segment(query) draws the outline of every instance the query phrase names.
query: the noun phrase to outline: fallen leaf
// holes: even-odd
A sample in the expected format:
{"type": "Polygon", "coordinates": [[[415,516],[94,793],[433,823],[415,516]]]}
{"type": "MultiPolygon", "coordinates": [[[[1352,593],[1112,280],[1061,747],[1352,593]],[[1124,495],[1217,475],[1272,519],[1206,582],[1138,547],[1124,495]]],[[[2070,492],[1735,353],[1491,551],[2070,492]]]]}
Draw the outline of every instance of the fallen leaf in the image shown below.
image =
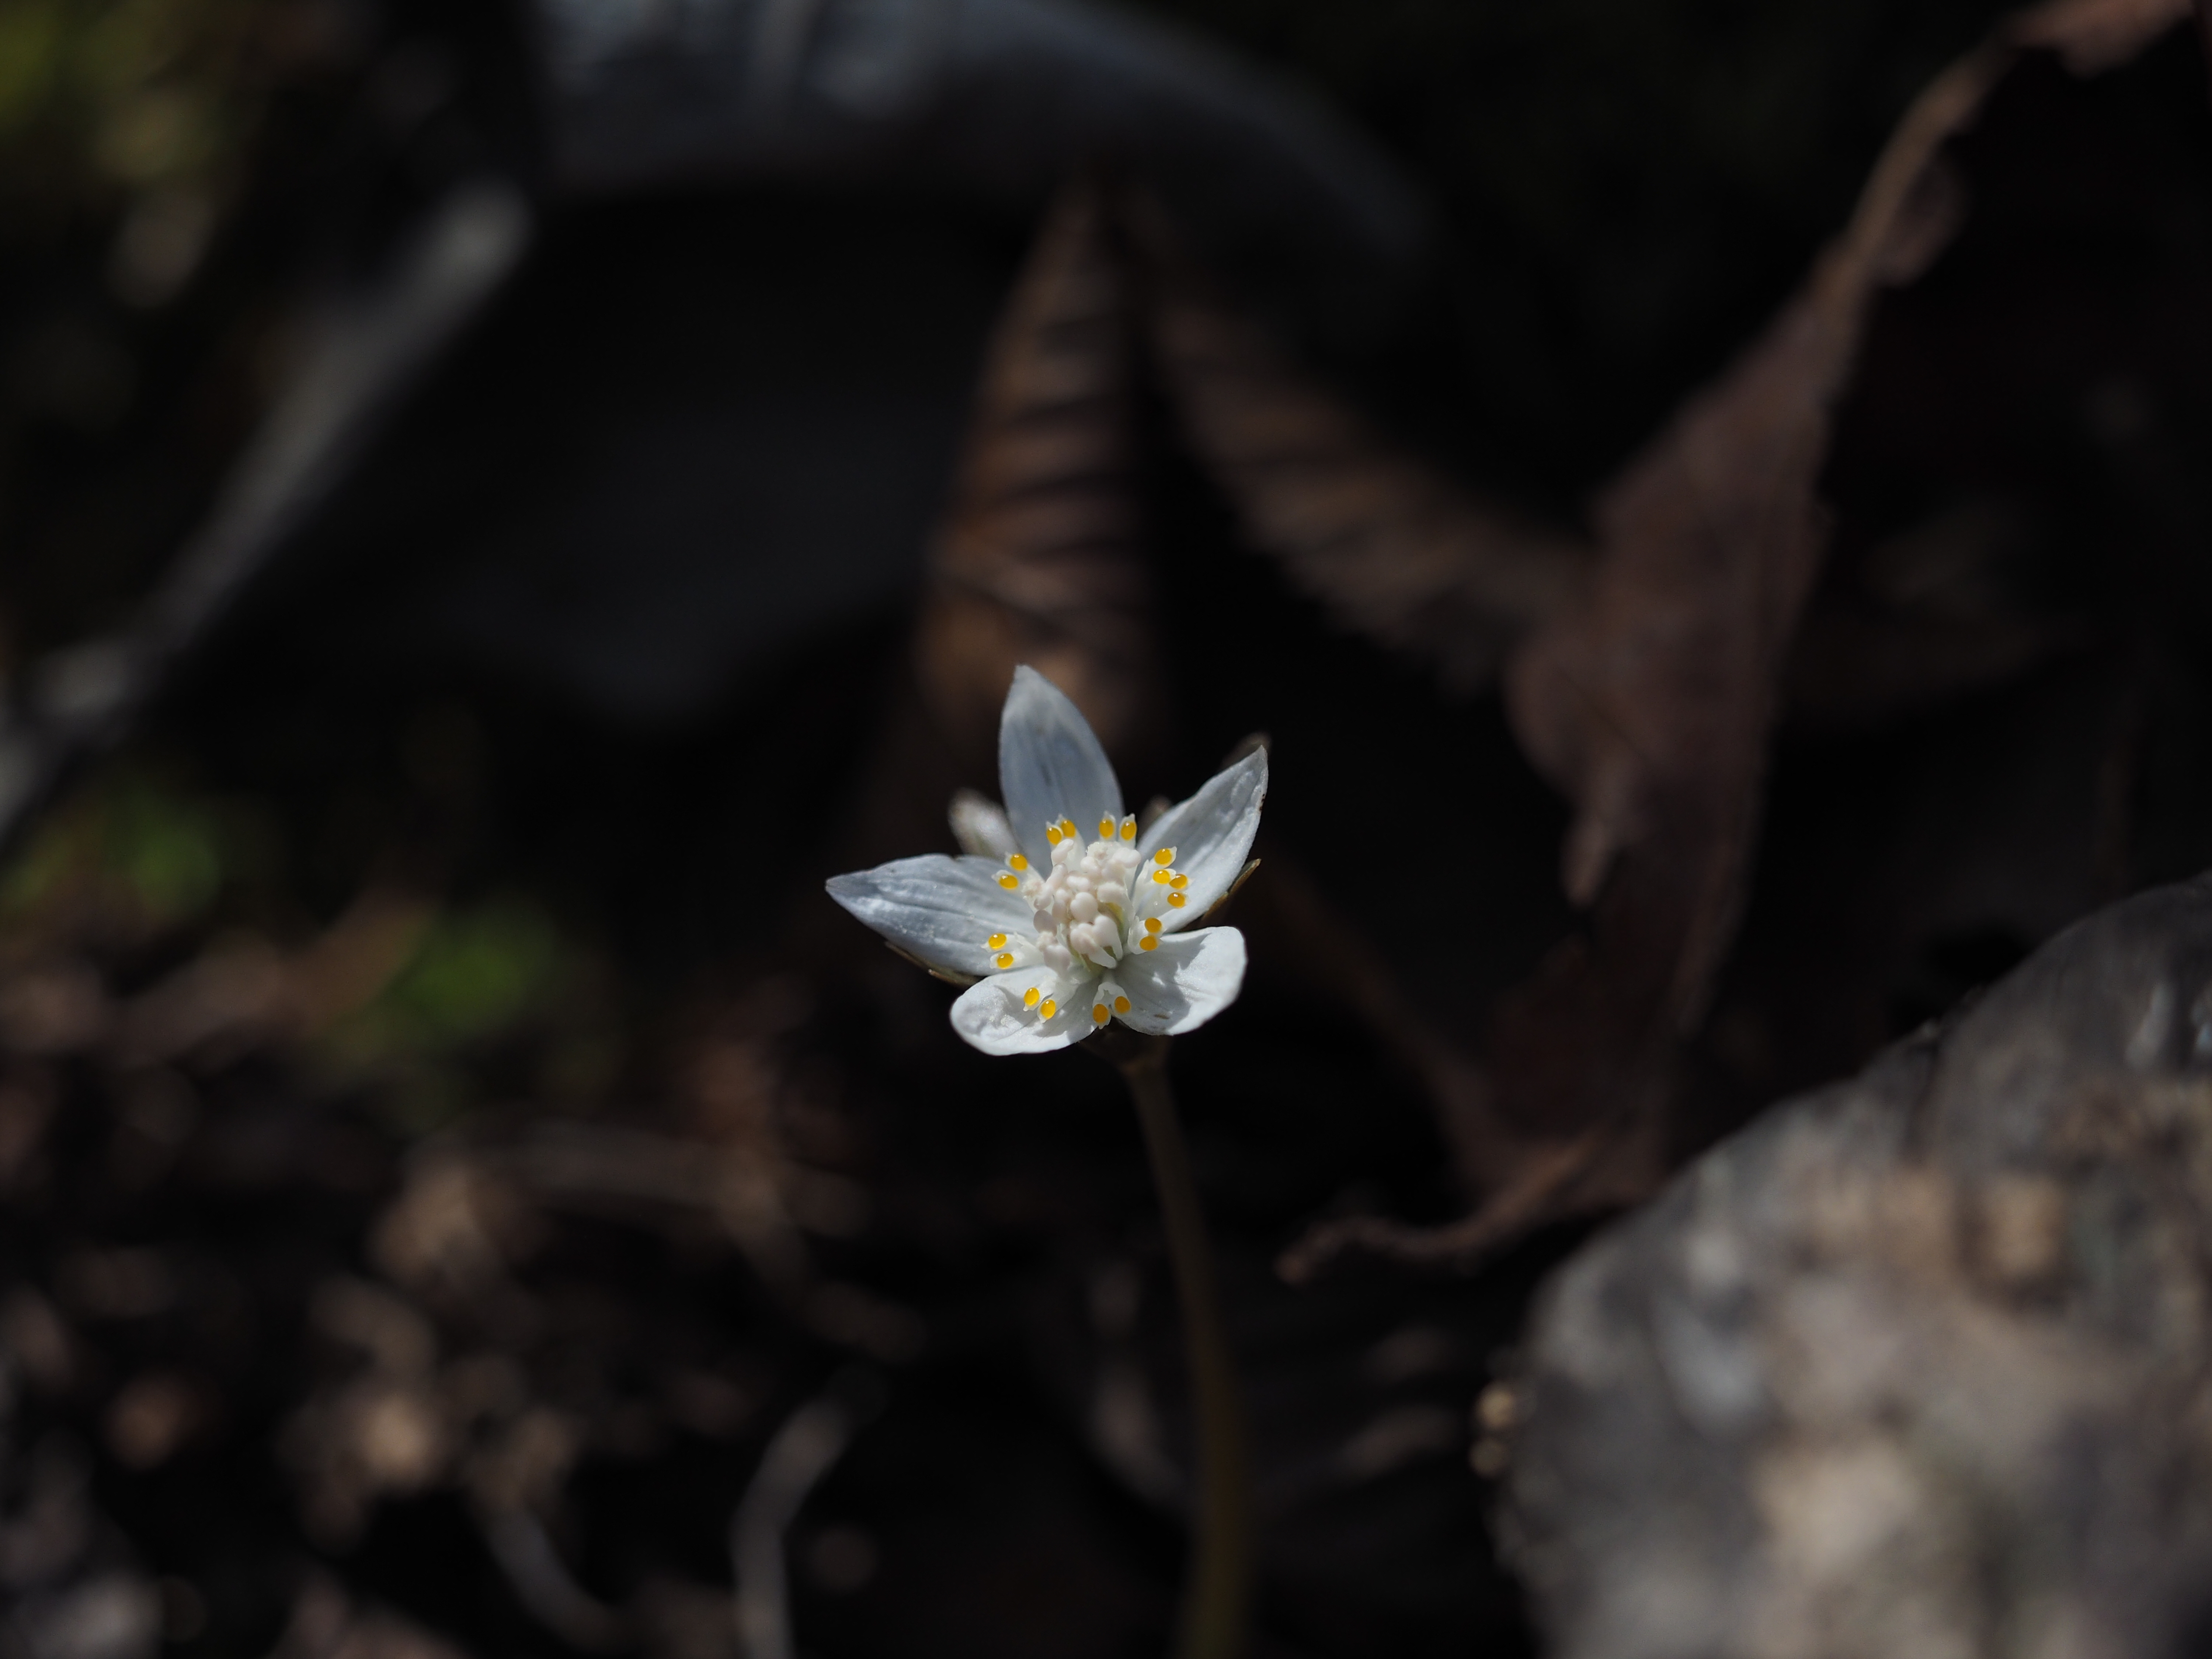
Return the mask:
{"type": "Polygon", "coordinates": [[[915,656],[923,693],[948,733],[993,735],[1014,666],[1027,662],[1069,694],[1117,757],[1147,728],[1163,681],[1152,626],[1152,583],[1143,545],[1137,454],[1133,292],[1104,186],[1085,179],[1067,186],[1048,215],[990,347],[952,502],[932,555],[933,590],[921,621],[915,656]]]}
{"type": "Polygon", "coordinates": [[[1669,1004],[1679,1016],[1695,1013],[1716,946],[1733,923],[1736,880],[1750,837],[1781,664],[1824,550],[1825,527],[1815,490],[1836,402],[1852,365],[1869,305],[1881,287],[1916,276],[1940,248],[1956,216],[1957,191],[1936,164],[1942,146],[1972,118],[2009,58],[2004,48],[1987,45],[1950,67],[1916,100],[1880,159],[1845,233],[1820,256],[1808,285],[1719,382],[1696,395],[1599,499],[1600,560],[1586,599],[1531,637],[1508,668],[1506,684],[1515,728],[1533,760],[1572,797],[1577,811],[1564,855],[1563,884],[1577,903],[1592,903],[1623,852],[1664,844],[1692,861],[1654,872],[1662,884],[1683,890],[1684,932],[1669,1004]]]}
{"type": "Polygon", "coordinates": [[[2093,76],[2130,62],[2151,43],[2192,15],[2191,0],[2049,0],[2014,18],[2005,32],[2010,41],[2021,48],[2052,50],[2075,75],[2093,76]]]}
{"type": "Polygon", "coordinates": [[[1134,239],[1147,252],[1149,343],[1187,443],[1239,514],[1244,536],[1344,626],[1430,664],[1450,690],[1469,692],[1488,681],[1515,643],[1576,599],[1588,572],[1590,551],[1577,538],[1486,501],[1413,456],[1298,368],[1260,328],[1219,298],[1180,252],[1163,217],[1141,204],[1130,216],[1134,239]]]}
{"type": "Polygon", "coordinates": [[[1959,218],[1962,194],[1942,156],[2025,48],[2056,52],[2079,74],[2115,67],[2188,15],[2174,0],[2062,0],[2014,19],[1937,77],[1912,103],[1878,160],[1845,229],[1819,258],[1804,287],[1720,380],[1692,397],[1597,501],[1598,553],[1588,585],[1526,638],[1505,668],[1509,710],[1523,749],[1574,803],[1560,872],[1568,896],[1593,912],[1588,936],[1565,944],[1500,1012],[1488,1056],[1491,1097],[1521,1137],[1513,1166],[1468,1218],[1438,1230],[1358,1217],[1318,1227],[1283,1259],[1285,1272],[1299,1276],[1347,1249],[1469,1266],[1540,1224],[1636,1201],[1656,1188],[1676,1156],[1667,1121],[1680,1041],[1703,1018],[1714,975],[1735,936],[1762,800],[1766,756],[1792,647],[1826,546],[1826,525],[1817,490],[1838,401],[1849,385],[1871,307],[1883,289],[1911,282],[1941,252],[1959,218]]]}

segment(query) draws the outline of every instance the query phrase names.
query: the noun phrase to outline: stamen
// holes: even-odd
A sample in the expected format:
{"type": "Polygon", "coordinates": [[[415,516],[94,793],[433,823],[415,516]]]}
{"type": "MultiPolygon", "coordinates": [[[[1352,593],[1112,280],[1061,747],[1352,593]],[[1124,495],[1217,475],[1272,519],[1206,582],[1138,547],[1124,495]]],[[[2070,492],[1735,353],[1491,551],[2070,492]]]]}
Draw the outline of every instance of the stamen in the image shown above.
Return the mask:
{"type": "Polygon", "coordinates": [[[1172,878],[1170,884],[1179,892],[1188,885],[1188,878],[1186,874],[1177,873],[1172,878]]]}
{"type": "Polygon", "coordinates": [[[1155,869],[1152,873],[1152,878],[1157,884],[1171,885],[1173,878],[1170,872],[1164,869],[1155,869]]]}
{"type": "Polygon", "coordinates": [[[1148,951],[1157,949],[1159,942],[1159,936],[1148,933],[1139,940],[1139,945],[1142,950],[1148,951]]]}
{"type": "Polygon", "coordinates": [[[1046,999],[1038,1006],[1038,1012],[1042,1018],[1048,1021],[1056,1016],[1058,1006],[1054,999],[1046,999]]]}
{"type": "Polygon", "coordinates": [[[1011,872],[1000,873],[997,878],[998,884],[1003,889],[1009,891],[1018,890],[1020,884],[1018,877],[1011,872]]]}
{"type": "Polygon", "coordinates": [[[1161,848],[1153,854],[1154,863],[1165,867],[1173,864],[1176,854],[1176,849],[1172,848],[1161,848]]]}
{"type": "Polygon", "coordinates": [[[1048,826],[1046,831],[1048,845],[1058,845],[1064,838],[1063,833],[1057,824],[1048,826]]]}
{"type": "Polygon", "coordinates": [[[1126,1015],[1130,1012],[1132,1005],[1130,1000],[1125,995],[1121,995],[1115,998],[1114,1009],[1117,1014],[1126,1015]]]}
{"type": "Polygon", "coordinates": [[[1017,853],[1009,856],[1008,862],[1010,868],[1017,872],[1027,871],[1030,863],[1023,854],[1017,853]]]}
{"type": "Polygon", "coordinates": [[[1161,931],[1163,925],[1159,918],[1155,916],[1146,918],[1144,924],[1146,932],[1149,933],[1156,933],[1161,931]]]}
{"type": "Polygon", "coordinates": [[[1171,890],[1168,896],[1168,902],[1173,908],[1183,908],[1187,903],[1187,896],[1182,892],[1171,890]]]}
{"type": "Polygon", "coordinates": [[[1094,1024],[1103,1025],[1110,1018],[1110,1012],[1107,1005],[1102,1002],[1094,1006],[1091,1012],[1094,1024]]]}
{"type": "Polygon", "coordinates": [[[1072,819],[1064,816],[1060,822],[1060,826],[1064,838],[1073,839],[1076,835],[1076,828],[1072,819]]]}
{"type": "Polygon", "coordinates": [[[994,965],[1001,970],[1012,968],[1015,962],[1015,956],[1010,951],[1002,951],[993,958],[994,965]]]}
{"type": "Polygon", "coordinates": [[[1007,935],[1003,933],[993,933],[987,940],[987,948],[994,951],[1001,949],[1007,944],[1007,935]]]}
{"type": "Polygon", "coordinates": [[[1126,842],[1133,842],[1136,836],[1136,819],[1133,814],[1123,818],[1120,826],[1119,833],[1121,840],[1126,842]]]}
{"type": "Polygon", "coordinates": [[[1115,831],[1114,822],[1110,817],[1102,817],[1098,825],[1098,839],[1110,841],[1114,837],[1115,831]]]}
{"type": "Polygon", "coordinates": [[[1042,994],[1038,988],[1031,987],[1025,991],[1024,998],[1024,1005],[1025,1008],[1036,1008],[1041,999],[1042,994]]]}

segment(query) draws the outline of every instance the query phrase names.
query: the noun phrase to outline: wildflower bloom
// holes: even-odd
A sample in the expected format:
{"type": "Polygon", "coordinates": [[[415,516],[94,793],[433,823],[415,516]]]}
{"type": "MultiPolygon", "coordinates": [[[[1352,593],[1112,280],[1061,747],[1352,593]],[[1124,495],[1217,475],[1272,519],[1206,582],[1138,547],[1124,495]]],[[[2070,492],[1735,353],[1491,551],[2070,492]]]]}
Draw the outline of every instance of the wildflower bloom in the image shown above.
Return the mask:
{"type": "Polygon", "coordinates": [[[1258,750],[1223,771],[1140,835],[1135,817],[1124,812],[1118,781],[1095,734],[1070,700],[1032,668],[1018,667],[1003,713],[999,744],[1004,816],[973,801],[955,808],[963,842],[987,853],[912,857],[830,880],[830,896],[905,953],[941,971],[977,980],[953,1004],[951,1021],[964,1040],[989,1054],[1034,1053],[1066,1047],[1116,1019],[1144,1034],[1177,1035],[1200,1025],[1236,1000],[1246,966],[1245,942],[1235,928],[1194,927],[1243,872],[1267,789],[1267,753],[1258,750]]]}

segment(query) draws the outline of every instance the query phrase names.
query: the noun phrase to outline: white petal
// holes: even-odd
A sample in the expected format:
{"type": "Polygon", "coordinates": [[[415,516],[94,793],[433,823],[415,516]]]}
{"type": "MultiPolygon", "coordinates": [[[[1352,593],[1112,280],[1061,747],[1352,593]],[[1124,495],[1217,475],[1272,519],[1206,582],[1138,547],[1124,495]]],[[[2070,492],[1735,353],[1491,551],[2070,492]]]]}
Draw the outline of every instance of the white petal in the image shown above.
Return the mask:
{"type": "Polygon", "coordinates": [[[930,854],[897,860],[868,871],[832,877],[826,884],[830,895],[852,915],[902,949],[928,963],[971,975],[991,971],[990,953],[985,942],[990,933],[1033,934],[1034,926],[1030,904],[1017,892],[1006,891],[997,882],[1006,866],[984,858],[930,854]]]}
{"type": "Polygon", "coordinates": [[[1042,868],[1051,850],[1043,833],[1048,824],[1064,816],[1073,819],[1084,841],[1094,837],[1102,817],[1121,818],[1122,809],[1118,781],[1095,734],[1071,700],[1031,667],[1018,666],[1002,714],[1000,738],[1000,781],[1008,818],[1025,853],[1042,868]]]}
{"type": "Polygon", "coordinates": [[[1175,868],[1190,878],[1184,907],[1161,911],[1164,928],[1173,931],[1195,922],[1233,883],[1246,862],[1267,793],[1268,776],[1267,752],[1261,748],[1214,776],[1192,797],[1163,814],[1145,836],[1140,845],[1149,866],[1152,852],[1164,846],[1176,848],[1175,868]]]}
{"type": "Polygon", "coordinates": [[[994,975],[965,990],[951,1006],[951,1021],[956,1031],[972,1046],[991,1054],[1042,1053],[1067,1047],[1088,1036],[1093,1028],[1090,999],[1085,995],[1063,996],[1053,1018],[1048,1022],[1024,1006],[1024,994],[1034,985],[1055,989],[1059,977],[1048,968],[1034,966],[994,975]]]}
{"type": "Polygon", "coordinates": [[[1162,937],[1156,950],[1136,951],[1119,963],[1114,975],[1127,993],[1133,1008],[1121,1018],[1133,1029],[1149,1034],[1177,1035],[1197,1028],[1232,1003],[1239,994],[1246,964],[1246,948],[1240,932],[1230,927],[1218,927],[1162,937]]]}
{"type": "Polygon", "coordinates": [[[956,792],[949,805],[948,820],[957,843],[968,854],[991,858],[1002,862],[1009,855],[1020,849],[1002,807],[976,792],[964,788],[956,792]]]}

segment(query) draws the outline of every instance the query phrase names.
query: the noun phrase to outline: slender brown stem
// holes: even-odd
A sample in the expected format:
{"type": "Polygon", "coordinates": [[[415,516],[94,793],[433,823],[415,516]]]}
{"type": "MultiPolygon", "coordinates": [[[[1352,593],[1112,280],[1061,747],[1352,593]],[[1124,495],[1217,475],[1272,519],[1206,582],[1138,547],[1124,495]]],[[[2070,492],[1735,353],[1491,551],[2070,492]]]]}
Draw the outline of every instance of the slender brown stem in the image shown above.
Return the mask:
{"type": "Polygon", "coordinates": [[[1202,1215],[1167,1073],[1168,1038],[1159,1037],[1133,1044],[1117,1061],[1134,1099],[1159,1196],[1189,1358],[1195,1413],[1200,1487],[1189,1579],[1176,1651],[1179,1659],[1237,1659],[1243,1648],[1250,1580],[1249,1494],[1245,1430],[1238,1388],[1226,1340],[1202,1215]]]}

